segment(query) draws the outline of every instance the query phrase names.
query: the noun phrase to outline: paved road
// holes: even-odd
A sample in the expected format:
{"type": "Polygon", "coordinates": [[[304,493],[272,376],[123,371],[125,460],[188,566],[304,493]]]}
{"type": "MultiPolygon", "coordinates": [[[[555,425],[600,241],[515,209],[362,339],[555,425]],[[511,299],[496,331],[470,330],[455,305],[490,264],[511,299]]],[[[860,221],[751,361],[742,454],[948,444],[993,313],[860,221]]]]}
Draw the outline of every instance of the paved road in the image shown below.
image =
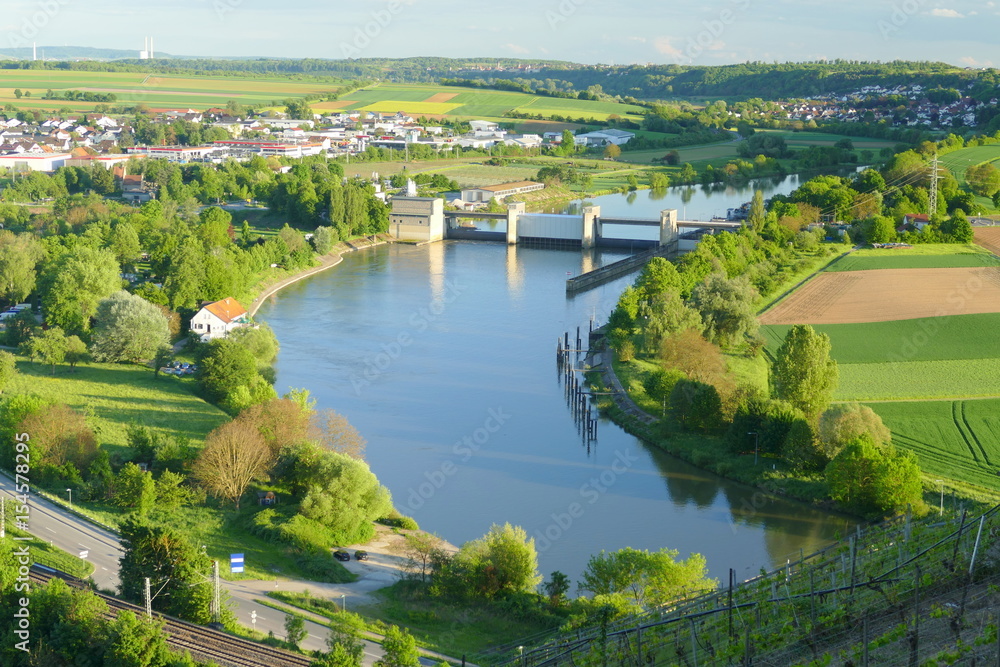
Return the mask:
{"type": "MultiPolygon", "coordinates": [[[[118,562],[122,552],[118,536],[97,526],[34,493],[30,498],[28,529],[31,533],[72,554],[87,552],[86,557],[95,567],[93,578],[98,587],[107,591],[116,591],[118,584],[118,562]]],[[[240,623],[264,633],[270,631],[279,637],[285,637],[284,623],[287,615],[283,612],[260,604],[256,601],[261,595],[242,581],[230,582],[223,580],[223,585],[230,594],[234,610],[240,623]],[[252,612],[256,612],[256,624],[251,623],[252,612]]],[[[307,637],[300,645],[307,650],[326,650],[327,627],[306,620],[307,637]]],[[[12,515],[16,504],[13,500],[15,486],[13,480],[5,474],[0,474],[0,494],[7,498],[6,511],[12,515]]],[[[381,645],[366,640],[364,665],[373,665],[382,655],[381,645]]],[[[423,664],[434,665],[435,661],[422,659],[423,664]]]]}

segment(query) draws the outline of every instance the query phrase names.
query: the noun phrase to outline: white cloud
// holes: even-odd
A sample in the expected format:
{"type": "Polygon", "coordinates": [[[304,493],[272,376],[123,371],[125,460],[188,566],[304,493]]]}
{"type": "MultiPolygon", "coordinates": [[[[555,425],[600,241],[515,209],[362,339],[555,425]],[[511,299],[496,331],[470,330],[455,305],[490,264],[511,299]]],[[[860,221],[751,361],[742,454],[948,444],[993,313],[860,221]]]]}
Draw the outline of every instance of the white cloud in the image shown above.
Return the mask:
{"type": "Polygon", "coordinates": [[[981,68],[986,67],[992,67],[993,65],[992,61],[988,60],[982,61],[976,59],[970,56],[965,56],[960,58],[959,57],[959,62],[969,67],[981,68]]]}
{"type": "Polygon", "coordinates": [[[933,16],[943,18],[964,18],[965,16],[959,12],[953,9],[936,8],[930,11],[930,15],[933,16]]]}
{"type": "Polygon", "coordinates": [[[679,49],[671,44],[670,38],[666,37],[658,37],[653,42],[653,46],[656,51],[661,54],[671,56],[677,58],[681,57],[684,53],[679,49]]]}

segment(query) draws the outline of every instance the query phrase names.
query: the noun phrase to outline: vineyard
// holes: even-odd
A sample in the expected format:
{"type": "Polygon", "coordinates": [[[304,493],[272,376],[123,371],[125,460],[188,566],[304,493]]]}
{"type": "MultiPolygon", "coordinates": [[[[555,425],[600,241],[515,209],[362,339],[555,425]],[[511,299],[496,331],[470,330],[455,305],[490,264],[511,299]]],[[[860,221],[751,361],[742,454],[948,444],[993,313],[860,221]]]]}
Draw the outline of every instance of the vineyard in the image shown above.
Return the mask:
{"type": "Polygon", "coordinates": [[[563,665],[684,665],[690,667],[742,665],[766,666],[809,665],[894,665],[995,664],[1000,652],[998,597],[1000,505],[977,516],[966,510],[916,523],[906,516],[861,530],[836,545],[744,582],[731,581],[718,591],[669,608],[610,622],[576,632],[529,639],[517,646],[500,647],[477,660],[481,665],[531,667],[563,665]]]}

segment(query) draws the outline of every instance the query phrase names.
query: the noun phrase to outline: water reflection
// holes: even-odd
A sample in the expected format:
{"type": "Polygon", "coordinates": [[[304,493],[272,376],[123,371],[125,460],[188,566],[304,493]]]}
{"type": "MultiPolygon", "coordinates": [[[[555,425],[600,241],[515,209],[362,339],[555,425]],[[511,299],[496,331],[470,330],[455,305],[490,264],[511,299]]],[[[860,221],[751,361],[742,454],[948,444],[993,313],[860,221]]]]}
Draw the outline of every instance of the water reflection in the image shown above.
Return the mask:
{"type": "Polygon", "coordinates": [[[383,247],[347,255],[340,266],[290,286],[257,314],[275,329],[280,343],[277,390],[306,386],[323,406],[342,412],[368,441],[367,459],[402,511],[415,517],[422,527],[458,544],[482,536],[493,522],[511,522],[548,541],[538,560],[542,572],[561,570],[576,579],[592,553],[629,546],[642,549],[677,548],[685,558],[691,551],[705,554],[713,576],[723,576],[730,566],[742,570],[772,566],[800,548],[809,552],[844,530],[844,520],[774,497],[761,502],[752,489],[729,483],[645,445],[604,418],[599,421],[596,441],[584,439],[555,362],[556,339],[568,332],[575,347],[577,325],[585,341],[590,318],[605,321],[630,276],[567,299],[565,277],[622,257],[623,253],[510,247],[500,243],[448,242],[423,246],[383,247]],[[568,523],[564,516],[575,502],[583,511],[568,523]]]}

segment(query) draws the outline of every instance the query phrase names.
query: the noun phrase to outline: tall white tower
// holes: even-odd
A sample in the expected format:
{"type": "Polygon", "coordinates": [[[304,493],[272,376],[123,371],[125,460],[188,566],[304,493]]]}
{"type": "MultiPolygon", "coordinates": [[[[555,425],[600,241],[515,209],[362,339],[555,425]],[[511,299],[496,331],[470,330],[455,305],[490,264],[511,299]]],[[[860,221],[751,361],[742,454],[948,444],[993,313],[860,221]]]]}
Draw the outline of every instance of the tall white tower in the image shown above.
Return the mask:
{"type": "Polygon", "coordinates": [[[33,54],[32,61],[37,60],[37,43],[33,41],[33,54]]]}

